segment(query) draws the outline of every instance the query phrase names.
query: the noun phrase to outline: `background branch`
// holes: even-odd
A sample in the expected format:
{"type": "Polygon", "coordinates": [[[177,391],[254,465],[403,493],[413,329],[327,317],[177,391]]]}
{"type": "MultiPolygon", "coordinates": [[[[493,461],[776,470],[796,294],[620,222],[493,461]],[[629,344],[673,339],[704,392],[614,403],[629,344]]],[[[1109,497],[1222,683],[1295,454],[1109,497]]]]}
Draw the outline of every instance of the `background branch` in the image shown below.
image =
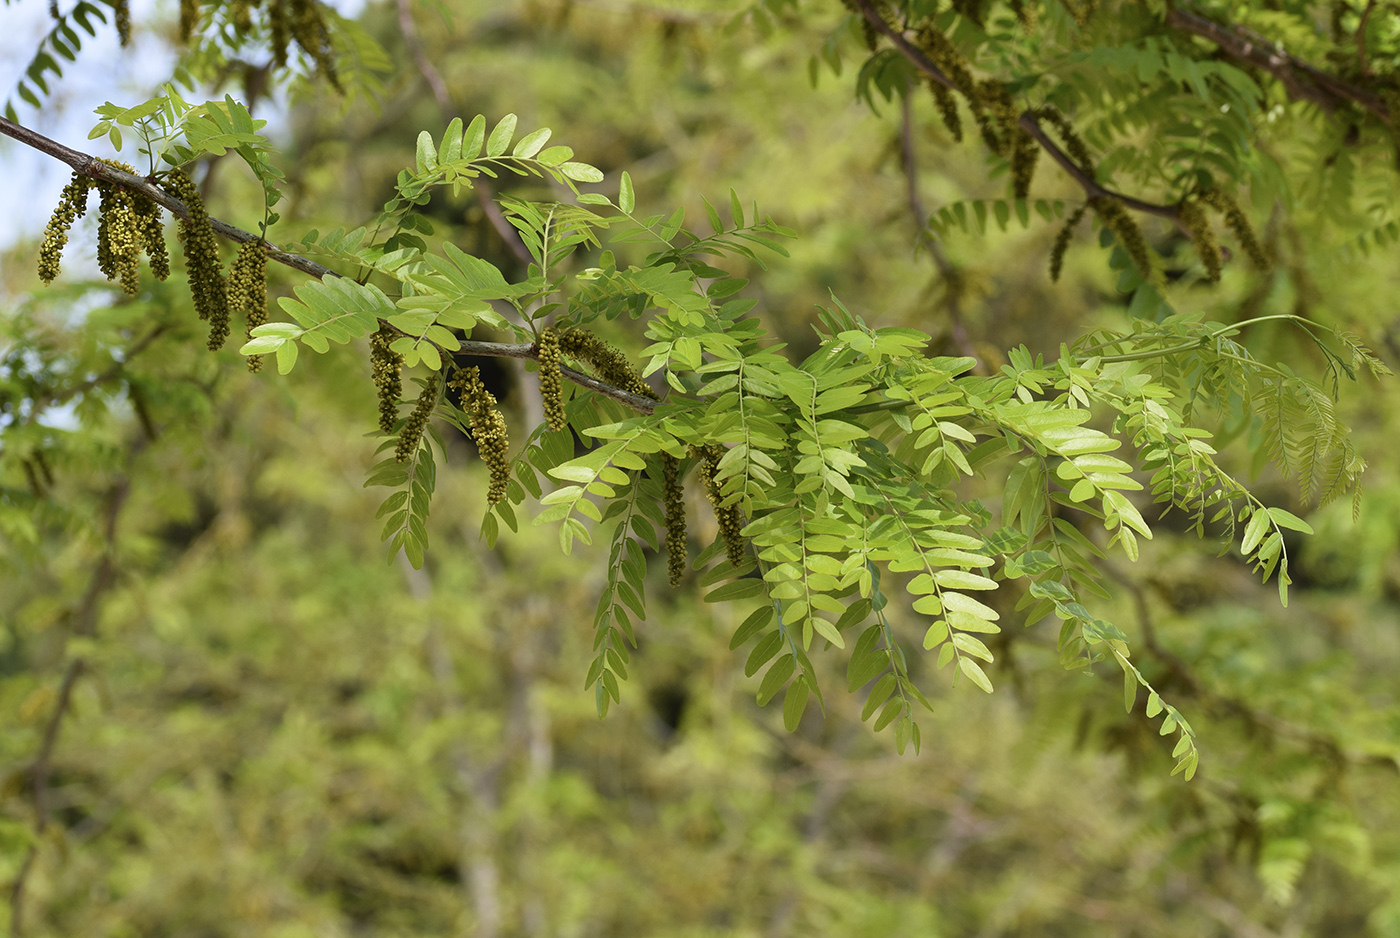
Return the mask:
{"type": "Polygon", "coordinates": [[[1331,112],[1351,101],[1370,111],[1388,125],[1391,121],[1389,110],[1380,96],[1319,69],[1289,54],[1279,45],[1241,26],[1220,24],[1188,9],[1173,5],[1167,10],[1166,23],[1214,42],[1228,56],[1269,72],[1280,81],[1293,99],[1313,101],[1331,112]]]}

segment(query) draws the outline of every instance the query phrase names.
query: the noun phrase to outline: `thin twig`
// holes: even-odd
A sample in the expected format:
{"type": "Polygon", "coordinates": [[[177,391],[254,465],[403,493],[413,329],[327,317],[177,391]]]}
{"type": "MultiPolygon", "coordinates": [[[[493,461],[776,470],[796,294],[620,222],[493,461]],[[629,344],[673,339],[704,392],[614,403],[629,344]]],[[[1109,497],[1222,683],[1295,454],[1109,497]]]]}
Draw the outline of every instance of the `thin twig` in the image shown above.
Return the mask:
{"type": "Polygon", "coordinates": [[[1326,754],[1337,761],[1384,767],[1393,771],[1400,768],[1394,759],[1346,750],[1336,737],[1296,725],[1253,707],[1243,700],[1219,694],[1211,689],[1198,677],[1185,660],[1160,643],[1148,598],[1143,585],[1110,562],[1100,561],[1100,569],[1128,590],[1132,595],[1143,644],[1148,653],[1158,660],[1198,699],[1238,718],[1248,725],[1267,730],[1276,736],[1294,740],[1326,754]]]}
{"type": "MultiPolygon", "coordinates": [[[[48,782],[52,761],[63,719],[69,706],[74,686],[87,666],[84,657],[74,657],[66,669],[37,754],[31,768],[35,824],[35,841],[29,845],[11,889],[10,938],[23,938],[23,905],[25,886],[38,856],[39,844],[49,825],[48,782]]],[[[130,477],[124,474],[109,490],[104,528],[103,554],[92,574],[82,600],[74,616],[73,635],[83,637],[95,634],[98,606],[102,595],[116,582],[115,547],[117,519],[130,492],[130,477]]],[[[144,438],[133,445],[128,458],[134,458],[146,445],[144,438]]]]}
{"type": "MultiPolygon", "coordinates": [[[[137,192],[181,218],[189,218],[189,210],[182,201],[170,195],[146,179],[118,169],[93,156],[77,151],[0,116],[0,133],[70,165],[77,173],[125,187],[137,192]]],[[[652,414],[658,402],[607,383],[564,366],[561,375],[579,385],[612,398],[641,413],[652,414]]],[[[538,353],[534,346],[464,341],[458,351],[475,356],[537,359],[538,353]]],[[[268,258],[319,279],[343,275],[302,256],[281,250],[268,243],[268,258]]],[[[239,243],[260,240],[259,236],[212,217],[211,226],[217,234],[239,243]]],[[[443,354],[451,355],[454,350],[439,346],[443,354]]]]}
{"type": "MultiPolygon", "coordinates": [[[[1043,132],[1033,112],[1027,110],[1018,117],[1018,126],[1032,137],[1056,163],[1082,187],[1090,198],[1111,198],[1136,211],[1178,221],[1180,212],[1177,206],[1151,203],[1111,190],[1098,182],[1043,132]]],[[[957,85],[902,32],[889,25],[870,0],[853,0],[863,16],[875,30],[888,38],[894,46],[921,74],[951,90],[961,92],[957,85]]]]}
{"type": "Polygon", "coordinates": [[[441,110],[445,112],[452,111],[453,107],[446,83],[437,69],[426,56],[417,30],[412,18],[412,13],[409,0],[396,0],[399,26],[407,49],[418,70],[429,86],[441,110]]]}
{"type": "Polygon", "coordinates": [[[1376,0],[1369,0],[1361,16],[1356,35],[1356,40],[1358,59],[1361,74],[1369,77],[1371,73],[1368,63],[1365,36],[1369,20],[1376,5],[1376,0]]]}
{"type": "Polygon", "coordinates": [[[1389,110],[1381,97],[1366,89],[1345,81],[1287,53],[1281,46],[1241,26],[1221,24],[1175,4],[1167,9],[1166,23],[1212,41],[1226,54],[1270,73],[1281,82],[1291,97],[1301,100],[1311,100],[1330,112],[1350,102],[1361,105],[1387,124],[1391,122],[1389,110]]]}

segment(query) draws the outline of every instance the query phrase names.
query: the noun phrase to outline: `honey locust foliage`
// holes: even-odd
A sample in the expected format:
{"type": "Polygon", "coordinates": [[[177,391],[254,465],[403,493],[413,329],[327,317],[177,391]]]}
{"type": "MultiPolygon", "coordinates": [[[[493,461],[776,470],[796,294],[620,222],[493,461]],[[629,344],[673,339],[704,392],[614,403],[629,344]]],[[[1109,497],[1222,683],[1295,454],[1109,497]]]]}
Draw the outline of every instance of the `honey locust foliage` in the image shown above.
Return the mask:
{"type": "MultiPolygon", "coordinates": [[[[686,212],[640,214],[630,176],[621,174],[617,199],[578,188],[605,178],[542,128],[517,138],[517,118],[453,120],[441,135],[423,132],[383,211],[365,227],[308,232],[269,256],[320,273],[277,301],[289,321],[264,321],[252,263],[238,262],[238,306],[248,307],[246,356],[275,355],[280,374],[293,370],[303,347],[325,354],[332,344],[370,344],[384,455],[365,483],[391,489],[380,510],[390,554],[424,564],[437,466],[448,455],[437,427],[447,423],[476,441],[493,470],[484,538],[517,529],[527,499],[541,504],[534,523],[556,525],[562,550],[600,534],[609,542],[606,583],[594,616],[594,656],[586,677],[601,716],[620,699],[639,620],[646,618],[648,554],[666,550],[671,581],[685,574],[683,480],[693,476],[715,516],[718,536],[691,561],[709,602],[737,603],[746,613],[732,639],[764,704],[780,696],[789,729],[823,696],[812,657],[835,647],[846,655],[849,692],[869,687],[863,718],[893,732],[898,750],[921,747],[918,713],[929,704],[911,676],[916,644],[957,682],[992,692],[990,636],[1007,627],[1008,592],[1023,623],[1059,622],[1058,649],[1065,668],[1117,667],[1130,712],[1144,691],[1146,711],[1175,742],[1176,770],[1191,778],[1198,760],[1193,728],[1135,667],[1127,634],[1092,610],[1105,593],[1098,562],[1112,551],[1137,561],[1140,540],[1153,538],[1147,505],[1186,513],[1197,533],[1219,535],[1288,598],[1288,531],[1311,531],[1300,517],[1262,502],[1217,462],[1211,425],[1255,421],[1254,451],[1297,477],[1305,499],[1358,493],[1364,465],[1334,407],[1340,377],[1387,370],[1352,334],[1293,313],[1220,324],[1173,311],[1161,296],[1165,263],[1140,223],[1144,214],[1179,224],[1199,254],[1204,279],[1217,280],[1225,260],[1205,209],[1218,213],[1246,255],[1267,262],[1233,190],[1278,195],[1277,168],[1248,144],[1270,99],[1254,74],[1208,56],[1188,37],[1154,38],[1171,20],[1166,8],[1124,6],[1117,20],[1090,4],[877,4],[854,0],[844,31],[858,24],[872,52],[856,81],[861,96],[906,94],[916,76],[934,84],[940,116],[955,131],[968,113],[995,165],[1010,169],[1012,196],[943,207],[929,223],[938,234],[1030,217],[1070,216],[1050,260],[1058,271],[1074,224],[1092,210],[1140,319],[1066,342],[1052,360],[1013,348],[1005,368],[982,375],[974,358],[930,355],[928,333],[871,324],[835,298],[819,312],[814,352],[797,362],[770,336],[728,259],[761,270],[794,234],[730,191],[726,215],[705,199],[703,227],[687,223],[686,212]],[[490,263],[439,240],[424,210],[438,190],[462,191],[482,177],[549,181],[568,201],[506,196],[499,203],[533,262],[515,283],[490,263]],[[503,355],[537,362],[545,419],[512,454],[505,422],[465,359],[503,355]],[[1266,320],[1287,324],[1323,358],[1330,387],[1254,356],[1237,339],[1241,329],[1266,320]],[[1079,204],[1031,195],[1039,146],[1085,191],[1079,204]],[[642,346],[635,360],[598,339],[594,328],[633,321],[642,346]],[[922,642],[899,634],[886,611],[895,601],[921,615],[922,642]],[[1164,137],[1136,156],[1123,139],[1165,121],[1164,137]],[[966,495],[975,477],[1003,481],[999,505],[966,495]],[[1106,187],[1117,173],[1163,200],[1151,202],[1106,187]],[[402,415],[403,369],[415,369],[419,393],[402,415]],[[1092,107],[1100,90],[1130,105],[1105,117],[1092,107]],[[477,325],[510,335],[515,343],[473,341],[477,325]]],[[[94,135],[138,129],[154,175],[209,154],[236,151],[263,185],[262,235],[279,195],[273,150],[237,101],[190,107],[172,89],[130,110],[107,106],[94,135]]],[[[219,271],[191,278],[197,295],[219,292],[219,271]]],[[[189,187],[179,184],[191,220],[198,216],[189,187]]],[[[839,66],[840,40],[824,53],[839,66]]]]}

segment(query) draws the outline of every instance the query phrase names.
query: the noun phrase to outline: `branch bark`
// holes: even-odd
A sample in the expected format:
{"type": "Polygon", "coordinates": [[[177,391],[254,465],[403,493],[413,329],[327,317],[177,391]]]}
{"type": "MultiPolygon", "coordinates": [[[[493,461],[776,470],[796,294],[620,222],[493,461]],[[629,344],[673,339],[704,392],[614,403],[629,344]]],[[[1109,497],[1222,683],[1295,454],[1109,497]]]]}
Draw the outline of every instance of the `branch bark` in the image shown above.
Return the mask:
{"type": "MultiPolygon", "coordinates": [[[[136,191],[181,218],[189,218],[189,210],[181,200],[170,195],[147,179],[118,169],[89,154],[82,153],[0,116],[0,133],[70,165],[76,173],[136,191]]],[[[658,402],[622,389],[565,366],[560,368],[562,375],[576,384],[609,397],[643,414],[652,414],[658,402]]],[[[536,346],[468,341],[461,342],[459,353],[473,356],[538,359],[536,346]]],[[[298,254],[284,251],[269,243],[267,247],[269,259],[319,279],[343,275],[298,254]]],[[[238,243],[260,240],[259,236],[212,217],[211,225],[216,234],[238,243]]],[[[452,356],[453,350],[442,348],[442,354],[452,356]]]]}
{"type": "Polygon", "coordinates": [[[1179,5],[1168,8],[1166,24],[1214,42],[1227,56],[1271,73],[1282,84],[1293,99],[1313,101],[1329,112],[1350,102],[1362,106],[1388,125],[1392,122],[1389,110],[1380,96],[1315,67],[1289,54],[1279,45],[1241,26],[1223,25],[1179,5]]]}
{"type": "MultiPolygon", "coordinates": [[[[1102,185],[1081,167],[1057,144],[1046,135],[1032,112],[1026,111],[1018,116],[1018,125],[1035,140],[1041,147],[1085,192],[1088,198],[1111,198],[1136,211],[1179,222],[1179,211],[1176,206],[1147,202],[1112,190],[1102,185]]],[[[921,74],[952,91],[960,91],[956,84],[903,33],[888,24],[870,0],[853,0],[862,15],[876,31],[888,38],[894,46],[921,74]]]]}

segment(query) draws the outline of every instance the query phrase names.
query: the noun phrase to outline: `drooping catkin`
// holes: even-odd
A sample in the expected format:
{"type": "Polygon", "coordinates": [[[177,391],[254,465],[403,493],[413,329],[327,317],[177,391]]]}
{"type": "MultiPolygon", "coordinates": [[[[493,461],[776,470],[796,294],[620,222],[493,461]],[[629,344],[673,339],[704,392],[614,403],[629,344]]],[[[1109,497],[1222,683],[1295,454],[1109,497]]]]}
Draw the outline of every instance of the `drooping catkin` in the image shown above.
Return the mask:
{"type": "Polygon", "coordinates": [[[1119,200],[1106,197],[1097,197],[1089,200],[1091,206],[1099,217],[1102,223],[1113,232],[1118,242],[1144,277],[1151,277],[1152,269],[1149,249],[1145,238],[1140,228],[1119,200]]]}
{"type": "MultiPolygon", "coordinates": [[[[267,322],[266,260],[267,256],[265,243],[259,239],[242,243],[231,270],[228,285],[228,304],[231,310],[243,310],[246,315],[246,335],[251,340],[254,328],[267,322]]],[[[262,356],[254,355],[248,357],[248,370],[255,373],[261,370],[262,356]]]]}
{"type": "Polygon", "coordinates": [[[560,351],[589,366],[601,380],[636,395],[658,400],[658,395],[642,379],[622,352],[592,333],[580,328],[571,328],[557,337],[560,351]]]}
{"type": "Polygon", "coordinates": [[[663,452],[662,457],[663,487],[663,498],[666,528],[666,546],[669,584],[674,588],[679,585],[684,575],[686,566],[686,522],[683,491],[679,479],[679,459],[663,452]]]}
{"type": "Polygon", "coordinates": [[[560,431],[566,428],[566,419],[562,401],[562,377],[560,367],[561,350],[559,333],[552,327],[547,327],[541,331],[537,342],[540,390],[547,424],[552,431],[560,431]]]}
{"type": "Polygon", "coordinates": [[[1094,164],[1087,146],[1070,121],[1057,109],[1052,106],[1046,105],[1030,112],[1035,119],[1053,124],[1064,144],[1065,150],[1072,160],[1091,178],[1094,174],[1094,164]]]}
{"type": "MultiPolygon", "coordinates": [[[[306,54],[315,62],[317,69],[337,91],[340,87],[333,54],[334,50],[321,5],[317,0],[287,0],[290,10],[287,19],[287,27],[292,37],[306,54]]],[[[285,60],[285,50],[282,55],[285,60]]]]}
{"type": "Polygon", "coordinates": [[[1040,150],[1034,139],[1018,128],[1014,133],[1010,162],[1014,198],[1023,199],[1028,197],[1040,150]]]}
{"type": "Polygon", "coordinates": [[[724,497],[720,483],[716,476],[719,464],[725,452],[724,447],[717,444],[711,444],[696,450],[700,463],[700,475],[707,497],[713,508],[721,535],[725,543],[727,556],[731,564],[737,568],[744,564],[746,545],[741,533],[743,526],[742,513],[736,505],[723,506],[724,497]]]}
{"type": "Polygon", "coordinates": [[[1225,222],[1258,269],[1267,270],[1271,266],[1268,257],[1258,239],[1249,220],[1233,197],[1219,189],[1215,189],[1201,193],[1201,201],[1214,208],[1221,213],[1225,222]]]}
{"type": "Polygon", "coordinates": [[[137,223],[144,250],[148,257],[150,269],[157,280],[166,281],[170,272],[169,258],[165,241],[163,221],[157,204],[140,195],[133,195],[133,207],[136,213],[137,223]]]}
{"type": "Polygon", "coordinates": [[[404,357],[390,348],[397,335],[388,325],[381,325],[378,331],[371,335],[371,355],[372,377],[377,391],[379,411],[379,427],[384,434],[392,434],[398,419],[398,411],[402,390],[401,370],[404,357]]]}
{"type": "Polygon", "coordinates": [[[939,82],[929,79],[928,84],[942,120],[955,142],[961,142],[963,138],[963,130],[956,100],[950,91],[939,82]]]}
{"type": "Polygon", "coordinates": [[[130,193],[122,188],[99,182],[100,199],[97,250],[97,260],[100,271],[110,280],[118,280],[127,295],[134,296],[139,290],[139,258],[143,247],[141,233],[130,193]]]}
{"type": "Polygon", "coordinates": [[[434,372],[428,379],[420,394],[415,407],[407,419],[399,435],[395,453],[396,460],[401,463],[409,461],[417,452],[431,415],[437,404],[439,375],[434,372]]]}
{"type": "Polygon", "coordinates": [[[114,22],[118,35],[120,47],[128,47],[130,42],[131,22],[130,15],[129,0],[113,0],[112,4],[114,16],[114,22]]]}
{"type": "Polygon", "coordinates": [[[1086,213],[1089,207],[1087,203],[1078,207],[1069,217],[1058,233],[1050,254],[1050,274],[1052,282],[1057,282],[1062,272],[1063,261],[1069,245],[1072,239],[1074,229],[1086,213]]]}
{"type": "Polygon", "coordinates": [[[1097,0],[1061,0],[1064,6],[1068,10],[1078,26],[1082,28],[1087,25],[1098,5],[1097,0]]]}
{"type": "Polygon", "coordinates": [[[74,172],[71,179],[62,191],[59,202],[45,229],[38,256],[37,272],[42,282],[49,284],[59,275],[62,250],[67,242],[69,230],[74,222],[85,214],[88,190],[94,182],[89,178],[74,172]]]}
{"type": "Polygon", "coordinates": [[[199,0],[180,0],[179,6],[180,10],[179,17],[179,34],[182,43],[188,43],[198,23],[200,16],[200,9],[199,0]]]}
{"type": "Polygon", "coordinates": [[[454,376],[452,384],[459,394],[459,406],[469,419],[472,439],[476,443],[480,457],[486,463],[490,476],[487,501],[493,506],[506,498],[510,477],[508,429],[503,415],[497,407],[497,401],[481,380],[479,367],[473,366],[459,371],[454,376]]]}
{"type": "Polygon", "coordinates": [[[175,168],[166,178],[167,187],[188,206],[188,218],[180,219],[179,228],[193,302],[200,319],[210,322],[209,346],[212,351],[220,348],[229,334],[227,289],[218,256],[217,242],[197,185],[182,171],[175,168]]]}
{"type": "Polygon", "coordinates": [[[1222,259],[1220,249],[1208,219],[1199,202],[1194,199],[1189,199],[1181,203],[1178,211],[1182,225],[1186,230],[1194,248],[1206,270],[1208,282],[1215,283],[1221,279],[1222,259]]]}

